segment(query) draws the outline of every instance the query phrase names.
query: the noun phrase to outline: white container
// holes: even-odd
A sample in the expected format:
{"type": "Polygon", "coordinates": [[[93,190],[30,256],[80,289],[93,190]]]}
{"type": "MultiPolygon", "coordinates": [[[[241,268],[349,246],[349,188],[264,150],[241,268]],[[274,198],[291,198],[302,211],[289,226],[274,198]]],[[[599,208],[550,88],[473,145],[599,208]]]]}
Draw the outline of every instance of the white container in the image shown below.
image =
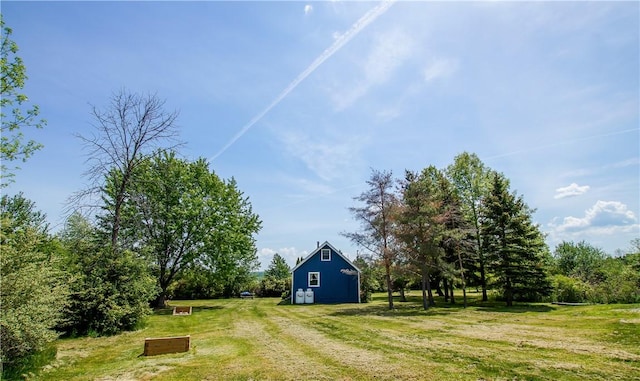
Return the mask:
{"type": "Polygon", "coordinates": [[[304,304],[305,302],[305,293],[302,288],[300,288],[296,291],[295,298],[295,304],[304,304]]]}
{"type": "Polygon", "coordinates": [[[304,302],[308,304],[310,304],[314,303],[314,293],[309,287],[304,294],[304,302]]]}

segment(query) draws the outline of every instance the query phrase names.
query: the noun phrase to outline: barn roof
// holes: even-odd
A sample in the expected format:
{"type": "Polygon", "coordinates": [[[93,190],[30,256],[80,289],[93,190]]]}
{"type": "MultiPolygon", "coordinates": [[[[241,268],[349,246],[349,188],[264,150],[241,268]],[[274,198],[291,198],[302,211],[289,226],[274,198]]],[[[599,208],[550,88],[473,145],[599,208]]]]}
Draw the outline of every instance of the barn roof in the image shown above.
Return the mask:
{"type": "Polygon", "coordinates": [[[292,273],[306,262],[315,255],[320,252],[321,249],[327,246],[334,252],[338,254],[342,259],[350,265],[356,270],[360,273],[362,271],[350,261],[347,257],[343,255],[341,251],[337,249],[327,241],[321,244],[312,252],[291,270],[292,273]]]}

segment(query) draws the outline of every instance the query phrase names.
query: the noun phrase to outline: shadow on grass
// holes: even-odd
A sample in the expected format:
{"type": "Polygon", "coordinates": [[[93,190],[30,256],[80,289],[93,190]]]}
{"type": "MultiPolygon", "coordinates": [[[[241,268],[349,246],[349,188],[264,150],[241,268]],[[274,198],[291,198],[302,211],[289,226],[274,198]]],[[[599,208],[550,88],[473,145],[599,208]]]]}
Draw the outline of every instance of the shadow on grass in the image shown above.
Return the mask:
{"type": "MultiPolygon", "coordinates": [[[[192,314],[198,312],[208,311],[215,310],[219,310],[225,308],[222,306],[192,306],[192,314]]],[[[175,306],[169,306],[167,307],[154,309],[153,314],[154,315],[172,315],[173,313],[173,307],[175,306]]]]}
{"type": "MultiPolygon", "coordinates": [[[[382,316],[444,316],[459,312],[465,309],[462,302],[458,302],[454,304],[446,302],[441,298],[436,298],[436,304],[424,310],[421,297],[407,297],[407,301],[394,301],[394,308],[390,310],[387,303],[380,303],[379,300],[371,304],[365,304],[352,308],[344,308],[330,314],[334,316],[365,316],[369,315],[382,316]]],[[[490,301],[484,302],[477,300],[468,302],[467,309],[486,312],[516,313],[537,312],[543,313],[553,311],[558,307],[548,304],[539,304],[517,303],[508,308],[503,302],[490,301]]]]}
{"type": "Polygon", "coordinates": [[[421,306],[404,306],[400,307],[394,306],[394,310],[389,310],[387,306],[368,306],[363,308],[344,309],[334,312],[328,315],[335,316],[389,316],[387,317],[396,316],[439,316],[448,315],[454,311],[439,308],[432,307],[425,311],[421,306]]]}
{"type": "MultiPolygon", "coordinates": [[[[467,304],[468,308],[473,308],[482,311],[518,313],[531,312],[547,312],[556,310],[557,306],[545,303],[537,303],[515,302],[513,306],[508,307],[504,301],[500,301],[492,300],[483,302],[480,295],[473,295],[468,297],[467,304]]],[[[430,308],[443,309],[459,310],[464,308],[462,297],[456,297],[456,303],[452,304],[444,300],[444,297],[438,296],[435,299],[436,305],[430,308]]],[[[413,294],[407,297],[406,302],[399,302],[403,304],[416,304],[422,307],[422,296],[413,294]]],[[[396,301],[393,306],[398,305],[396,301]]]]}
{"type": "Polygon", "coordinates": [[[538,304],[516,303],[513,306],[509,307],[502,303],[501,305],[495,304],[489,304],[486,303],[476,306],[477,310],[491,312],[519,313],[534,312],[546,312],[555,311],[557,307],[547,304],[538,304]]]}

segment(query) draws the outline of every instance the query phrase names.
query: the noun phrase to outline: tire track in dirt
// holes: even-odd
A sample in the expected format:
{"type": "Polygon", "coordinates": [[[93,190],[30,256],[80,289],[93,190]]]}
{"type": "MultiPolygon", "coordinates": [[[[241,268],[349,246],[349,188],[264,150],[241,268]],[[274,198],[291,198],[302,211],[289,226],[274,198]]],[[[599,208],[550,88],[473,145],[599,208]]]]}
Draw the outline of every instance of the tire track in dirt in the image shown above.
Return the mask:
{"type": "Polygon", "coordinates": [[[336,339],[309,324],[301,324],[306,320],[297,313],[290,311],[278,311],[278,316],[269,316],[269,320],[275,324],[288,336],[300,343],[313,343],[314,350],[323,357],[329,358],[338,363],[341,367],[351,369],[350,373],[357,379],[422,380],[432,378],[432,372],[428,366],[428,359],[420,358],[424,372],[419,372],[404,356],[391,353],[384,346],[376,345],[378,349],[374,350],[358,345],[357,341],[336,339]]]}
{"type": "Polygon", "coordinates": [[[300,351],[293,348],[289,343],[266,326],[263,321],[258,321],[246,319],[236,323],[234,327],[234,335],[254,343],[255,356],[257,356],[256,361],[260,361],[262,370],[268,374],[277,374],[279,380],[334,380],[340,377],[329,367],[318,359],[307,356],[302,356],[300,351]]]}

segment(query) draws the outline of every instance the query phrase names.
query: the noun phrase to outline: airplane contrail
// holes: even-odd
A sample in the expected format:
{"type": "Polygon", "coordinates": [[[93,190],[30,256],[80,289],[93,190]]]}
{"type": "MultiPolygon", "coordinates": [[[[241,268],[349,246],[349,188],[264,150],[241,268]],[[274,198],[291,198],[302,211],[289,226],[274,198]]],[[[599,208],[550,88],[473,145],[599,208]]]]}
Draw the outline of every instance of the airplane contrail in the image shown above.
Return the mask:
{"type": "Polygon", "coordinates": [[[370,10],[352,25],[351,28],[337,38],[332,45],[328,48],[319,56],[301,73],[263,110],[255,116],[237,132],[229,142],[213,156],[208,160],[211,162],[221,155],[248,131],[252,127],[259,121],[272,109],[277,105],[303,81],[310,75],[325,61],[333,55],[372,22],[387,11],[397,0],[383,0],[380,4],[370,10]]]}

